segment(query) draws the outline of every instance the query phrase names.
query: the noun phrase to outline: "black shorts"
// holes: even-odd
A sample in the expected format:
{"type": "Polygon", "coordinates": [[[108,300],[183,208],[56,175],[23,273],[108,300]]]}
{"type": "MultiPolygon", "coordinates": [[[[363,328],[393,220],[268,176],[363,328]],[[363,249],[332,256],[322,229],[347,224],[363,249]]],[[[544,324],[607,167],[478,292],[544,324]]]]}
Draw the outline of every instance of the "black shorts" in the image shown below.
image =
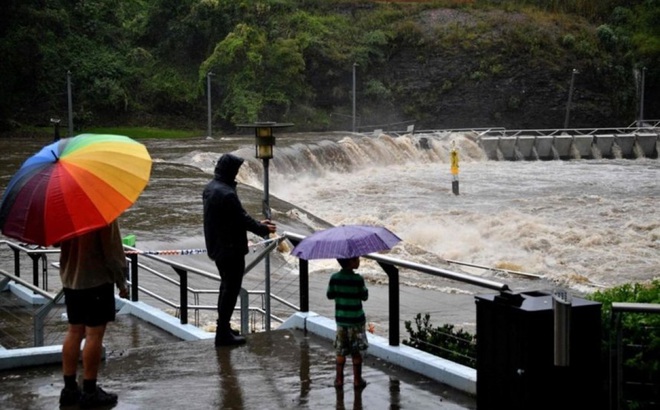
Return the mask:
{"type": "Polygon", "coordinates": [[[83,325],[91,327],[103,325],[115,320],[116,309],[115,305],[114,284],[109,283],[97,287],[86,289],[74,289],[64,288],[64,293],[68,319],[68,322],[73,325],[83,325]]]}

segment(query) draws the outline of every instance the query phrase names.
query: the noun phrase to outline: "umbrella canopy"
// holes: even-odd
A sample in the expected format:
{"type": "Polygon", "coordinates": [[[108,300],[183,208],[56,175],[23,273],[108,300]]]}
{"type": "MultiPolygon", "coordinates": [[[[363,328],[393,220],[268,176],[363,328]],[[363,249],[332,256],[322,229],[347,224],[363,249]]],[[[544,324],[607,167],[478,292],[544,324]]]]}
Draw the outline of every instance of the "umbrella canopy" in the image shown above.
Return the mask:
{"type": "Polygon", "coordinates": [[[360,256],[375,252],[391,249],[396,244],[401,241],[399,237],[384,227],[360,225],[342,225],[317,232],[307,237],[295,246],[291,254],[305,260],[320,259],[346,259],[360,256]]]}
{"type": "Polygon", "coordinates": [[[127,137],[116,135],[82,134],[75,137],[62,139],[46,146],[33,156],[27,159],[10,181],[3,195],[0,207],[0,229],[4,235],[32,244],[48,246],[107,225],[133,204],[146,186],[150,176],[152,160],[145,146],[127,137]]]}

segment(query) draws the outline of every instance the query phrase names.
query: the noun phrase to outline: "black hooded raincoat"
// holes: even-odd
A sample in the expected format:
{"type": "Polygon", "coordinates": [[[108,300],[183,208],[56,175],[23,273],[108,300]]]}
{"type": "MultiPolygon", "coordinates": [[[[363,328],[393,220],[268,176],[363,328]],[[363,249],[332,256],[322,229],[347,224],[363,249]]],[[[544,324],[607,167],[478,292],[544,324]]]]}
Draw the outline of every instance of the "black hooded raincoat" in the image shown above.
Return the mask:
{"type": "Polygon", "coordinates": [[[239,169],[244,160],[232,154],[223,154],[219,159],[215,167],[214,178],[208,183],[203,192],[204,233],[208,255],[213,261],[227,257],[242,257],[248,253],[247,230],[263,237],[269,234],[268,226],[251,217],[244,209],[236,192],[236,183],[235,179],[239,169]]]}

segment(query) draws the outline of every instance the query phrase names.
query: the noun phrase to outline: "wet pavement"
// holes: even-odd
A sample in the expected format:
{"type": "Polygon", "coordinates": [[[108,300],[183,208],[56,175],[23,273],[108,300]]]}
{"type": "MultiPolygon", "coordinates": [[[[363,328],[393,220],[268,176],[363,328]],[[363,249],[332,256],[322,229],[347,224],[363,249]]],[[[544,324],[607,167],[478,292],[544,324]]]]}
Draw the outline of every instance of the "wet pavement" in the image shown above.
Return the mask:
{"type": "MultiPolygon", "coordinates": [[[[196,341],[144,340],[145,344],[156,343],[148,346],[109,351],[100,371],[99,383],[105,390],[119,393],[119,402],[114,409],[275,409],[305,408],[316,409],[476,409],[476,398],[376,358],[366,356],[362,375],[369,383],[365,389],[356,391],[350,384],[339,390],[333,386],[335,372],[334,353],[329,340],[297,330],[275,330],[247,335],[248,343],[244,346],[215,348],[212,339],[196,341]]],[[[63,384],[59,364],[0,371],[0,401],[3,409],[35,409],[58,408],[59,394],[63,384]]],[[[349,359],[344,376],[348,383],[353,378],[349,359]]],[[[122,334],[120,329],[109,329],[109,333],[122,334]]],[[[156,336],[151,332],[147,339],[156,336]]]]}

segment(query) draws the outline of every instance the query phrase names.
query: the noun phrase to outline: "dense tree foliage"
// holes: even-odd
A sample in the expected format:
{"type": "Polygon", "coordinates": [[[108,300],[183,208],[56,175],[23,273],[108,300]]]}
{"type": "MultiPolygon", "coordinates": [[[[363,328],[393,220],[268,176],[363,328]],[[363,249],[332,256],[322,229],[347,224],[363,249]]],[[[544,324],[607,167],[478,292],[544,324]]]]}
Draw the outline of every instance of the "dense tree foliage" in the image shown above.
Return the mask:
{"type": "MultiPolygon", "coordinates": [[[[356,0],[6,0],[0,18],[0,130],[10,130],[22,124],[44,124],[51,117],[67,117],[67,79],[72,89],[75,125],[119,123],[125,125],[190,125],[204,123],[206,112],[206,80],[211,71],[214,122],[230,129],[237,123],[264,120],[292,121],[301,129],[343,127],[351,113],[351,76],[354,63],[359,76],[357,92],[361,124],[411,119],[433,127],[452,126],[472,119],[495,121],[509,127],[533,124],[534,118],[525,118],[522,108],[535,114],[551,99],[552,111],[559,111],[566,94],[566,73],[577,65],[585,72],[577,102],[584,116],[575,121],[586,124],[606,119],[629,120],[636,118],[641,68],[645,67],[647,96],[660,89],[660,9],[658,0],[583,0],[574,2],[527,0],[460,0],[405,2],[384,2],[356,0]],[[490,89],[504,94],[487,107],[480,97],[490,89]],[[536,93],[541,105],[530,96],[536,93]]],[[[647,98],[647,111],[659,116],[660,102],[647,98]]]]}

